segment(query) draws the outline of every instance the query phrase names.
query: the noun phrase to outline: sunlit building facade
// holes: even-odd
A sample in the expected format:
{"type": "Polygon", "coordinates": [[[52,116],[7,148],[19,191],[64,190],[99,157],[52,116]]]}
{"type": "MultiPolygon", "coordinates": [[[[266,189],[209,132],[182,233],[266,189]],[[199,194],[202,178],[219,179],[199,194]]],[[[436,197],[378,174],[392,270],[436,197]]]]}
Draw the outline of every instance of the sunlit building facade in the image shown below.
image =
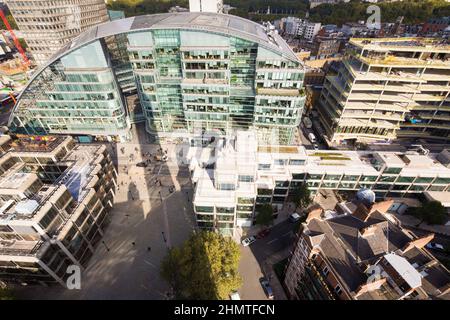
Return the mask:
{"type": "Polygon", "coordinates": [[[187,160],[190,166],[192,183],[194,187],[193,203],[198,226],[205,229],[217,230],[223,234],[235,236],[239,227],[250,227],[261,205],[270,204],[281,209],[283,205],[291,201],[299,186],[306,184],[314,196],[322,190],[337,190],[345,192],[355,192],[361,189],[371,189],[379,200],[387,197],[400,198],[417,195],[427,191],[450,195],[450,157],[447,151],[436,154],[422,154],[410,151],[404,153],[398,152],[308,150],[301,146],[288,146],[270,145],[258,143],[255,133],[241,130],[234,139],[226,141],[222,139],[207,147],[191,147],[187,155],[187,160]]]}
{"type": "Polygon", "coordinates": [[[47,65],[36,73],[21,96],[10,120],[10,125],[13,131],[38,134],[55,133],[101,137],[122,140],[129,138],[129,129],[132,122],[145,122],[147,131],[162,136],[175,136],[184,137],[189,133],[200,131],[213,131],[221,135],[229,135],[236,129],[256,129],[260,138],[274,140],[281,144],[291,143],[300,121],[304,103],[303,84],[304,71],[298,59],[281,37],[271,29],[235,16],[210,13],[180,13],[142,16],[119,20],[98,26],[81,35],[52,58],[47,65]]]}
{"type": "Polygon", "coordinates": [[[317,109],[328,140],[331,144],[344,142],[346,140],[355,140],[363,142],[388,141],[399,138],[415,139],[422,138],[448,142],[450,138],[450,102],[449,98],[450,64],[448,60],[450,53],[450,46],[435,39],[407,38],[382,39],[351,39],[344,60],[337,74],[330,74],[326,78],[317,109]]]}
{"type": "Polygon", "coordinates": [[[86,267],[96,248],[103,236],[110,219],[110,211],[113,205],[117,184],[117,173],[107,148],[102,144],[77,144],[73,138],[66,136],[14,136],[0,135],[0,144],[3,152],[0,158],[0,281],[10,284],[20,284],[24,285],[41,284],[47,285],[56,284],[66,287],[67,280],[75,268],[82,270],[86,267]]]}

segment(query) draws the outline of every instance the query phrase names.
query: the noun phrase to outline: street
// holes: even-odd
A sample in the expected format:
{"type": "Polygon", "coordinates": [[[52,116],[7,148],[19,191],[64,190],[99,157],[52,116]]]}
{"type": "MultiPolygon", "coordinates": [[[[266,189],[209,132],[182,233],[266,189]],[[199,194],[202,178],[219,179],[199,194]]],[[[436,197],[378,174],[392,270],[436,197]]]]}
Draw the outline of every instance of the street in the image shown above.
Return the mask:
{"type": "Polygon", "coordinates": [[[254,243],[250,247],[252,252],[258,261],[261,263],[266,259],[272,255],[285,249],[290,247],[292,243],[294,235],[292,230],[295,225],[288,220],[284,221],[272,227],[269,235],[265,238],[259,239],[254,243]]]}
{"type": "Polygon", "coordinates": [[[243,279],[243,284],[239,291],[242,299],[268,299],[261,286],[259,279],[264,276],[269,280],[274,293],[275,300],[286,299],[284,291],[273,270],[273,265],[289,256],[295,236],[293,232],[294,224],[286,220],[272,227],[269,235],[262,239],[257,239],[254,243],[247,247],[241,246],[241,260],[239,270],[243,279]]]}

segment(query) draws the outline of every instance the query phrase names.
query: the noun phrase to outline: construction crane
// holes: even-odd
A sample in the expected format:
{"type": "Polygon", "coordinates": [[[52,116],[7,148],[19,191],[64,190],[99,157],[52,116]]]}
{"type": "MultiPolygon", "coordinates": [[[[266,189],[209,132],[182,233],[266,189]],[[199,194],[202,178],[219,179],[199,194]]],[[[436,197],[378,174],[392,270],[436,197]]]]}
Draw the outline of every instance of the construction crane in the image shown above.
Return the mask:
{"type": "Polygon", "coordinates": [[[25,52],[20,44],[17,37],[15,35],[9,23],[6,18],[6,17],[2,9],[0,9],[0,16],[3,21],[4,24],[8,30],[12,38],[17,49],[21,55],[24,61],[24,65],[26,69],[27,68],[30,66],[30,62],[25,53],[25,52]]]}

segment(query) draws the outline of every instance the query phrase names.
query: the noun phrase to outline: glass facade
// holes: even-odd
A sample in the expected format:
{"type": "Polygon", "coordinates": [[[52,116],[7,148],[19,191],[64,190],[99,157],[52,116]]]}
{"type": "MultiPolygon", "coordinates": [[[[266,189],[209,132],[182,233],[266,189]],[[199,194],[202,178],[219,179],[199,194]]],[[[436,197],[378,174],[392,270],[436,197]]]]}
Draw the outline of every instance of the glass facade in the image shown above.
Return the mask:
{"type": "Polygon", "coordinates": [[[287,58],[282,49],[268,50],[257,41],[204,30],[200,31],[179,28],[151,29],[117,34],[98,39],[68,52],[48,65],[33,78],[20,98],[11,121],[12,131],[37,134],[57,133],[76,134],[88,134],[96,136],[113,136],[126,141],[131,123],[145,120],[147,131],[151,133],[193,133],[197,130],[215,131],[222,135],[230,134],[233,130],[257,128],[260,138],[283,144],[291,143],[295,129],[299,124],[304,104],[303,83],[304,71],[299,62],[293,58],[287,58]]]}

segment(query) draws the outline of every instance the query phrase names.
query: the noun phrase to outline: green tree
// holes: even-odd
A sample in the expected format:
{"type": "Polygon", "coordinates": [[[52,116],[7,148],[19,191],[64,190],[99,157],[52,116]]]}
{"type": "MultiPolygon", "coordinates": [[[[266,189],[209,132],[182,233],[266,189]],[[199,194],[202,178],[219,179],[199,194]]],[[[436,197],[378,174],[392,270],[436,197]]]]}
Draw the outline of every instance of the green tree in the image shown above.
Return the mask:
{"type": "Polygon", "coordinates": [[[25,40],[26,39],[20,38],[18,40],[20,44],[23,49],[23,50],[27,51],[28,46],[25,40]]]}
{"type": "MultiPolygon", "coordinates": [[[[11,14],[6,14],[6,18],[8,22],[13,30],[17,30],[18,28],[16,23],[14,19],[11,14]]],[[[0,29],[5,30],[7,29],[3,21],[3,20],[0,19],[0,29]]]]}
{"type": "Polygon", "coordinates": [[[300,207],[302,210],[307,208],[312,202],[310,190],[306,184],[301,184],[295,189],[293,197],[294,204],[296,205],[296,210],[300,207]]]}
{"type": "Polygon", "coordinates": [[[448,216],[446,208],[442,204],[441,202],[437,201],[428,201],[423,204],[419,207],[410,209],[410,213],[421,221],[417,224],[420,225],[423,221],[430,225],[436,224],[440,225],[444,224],[447,220],[448,216]]]}
{"type": "Polygon", "coordinates": [[[257,225],[261,225],[268,226],[273,223],[273,208],[271,204],[264,204],[257,208],[256,223],[257,225]]]}
{"type": "Polygon", "coordinates": [[[240,251],[238,246],[231,238],[227,238],[217,233],[206,231],[195,233],[178,248],[171,248],[161,264],[161,275],[172,287],[176,298],[183,299],[203,300],[216,299],[227,299],[230,293],[236,290],[241,286],[242,280],[238,273],[238,267],[240,256],[240,251]]]}

